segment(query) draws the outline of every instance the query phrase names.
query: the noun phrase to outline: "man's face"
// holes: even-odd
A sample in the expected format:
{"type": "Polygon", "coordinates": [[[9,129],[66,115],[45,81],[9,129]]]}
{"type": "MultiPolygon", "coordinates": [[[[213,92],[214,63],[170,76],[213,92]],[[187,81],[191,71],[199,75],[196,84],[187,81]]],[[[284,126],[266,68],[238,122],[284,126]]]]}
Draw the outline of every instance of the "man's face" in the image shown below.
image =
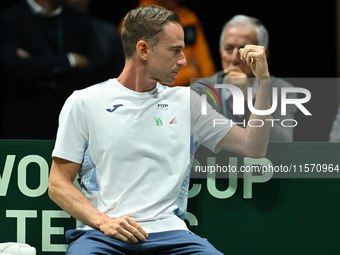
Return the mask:
{"type": "Polygon", "coordinates": [[[181,67],[186,65],[186,61],[185,57],[183,53],[184,43],[184,32],[181,25],[177,23],[173,22],[167,22],[163,28],[163,32],[159,34],[159,40],[157,44],[152,51],[148,62],[151,78],[159,82],[170,84],[174,83],[175,79],[179,72],[181,67]]]}
{"type": "Polygon", "coordinates": [[[240,59],[239,50],[241,48],[248,44],[257,44],[257,40],[256,29],[254,25],[234,25],[227,28],[225,32],[224,38],[223,49],[220,49],[221,58],[222,62],[222,66],[224,70],[232,65],[237,66],[249,77],[253,75],[250,67],[248,67],[245,61],[240,59]]]}

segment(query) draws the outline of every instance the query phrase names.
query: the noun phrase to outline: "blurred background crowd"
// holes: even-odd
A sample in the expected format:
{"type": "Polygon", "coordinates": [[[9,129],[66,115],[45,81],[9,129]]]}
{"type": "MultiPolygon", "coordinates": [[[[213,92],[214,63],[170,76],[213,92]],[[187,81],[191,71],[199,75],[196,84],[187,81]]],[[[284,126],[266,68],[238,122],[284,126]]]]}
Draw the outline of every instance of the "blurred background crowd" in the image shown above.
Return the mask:
{"type": "MultiPolygon", "coordinates": [[[[66,97],[73,91],[107,79],[117,77],[124,66],[124,58],[119,36],[122,20],[127,12],[138,5],[155,4],[157,0],[131,0],[127,1],[91,0],[2,0],[0,4],[0,53],[1,58],[0,110],[1,138],[12,139],[54,139],[56,134],[57,116],[66,97]],[[39,4],[45,6],[43,11],[39,9],[39,4]],[[60,3],[67,6],[60,9],[60,3]],[[37,18],[33,18],[32,9],[37,18]]],[[[159,4],[179,12],[186,35],[186,56],[189,64],[176,79],[176,85],[189,85],[190,79],[207,77],[222,69],[220,50],[220,35],[224,24],[235,15],[240,14],[255,17],[262,21],[269,33],[268,60],[270,72],[277,77],[288,78],[299,78],[293,86],[306,88],[311,92],[312,98],[305,106],[312,113],[312,117],[305,116],[298,110],[295,117],[299,124],[294,131],[294,141],[328,141],[340,101],[340,90],[337,82],[327,78],[336,78],[340,74],[338,70],[338,1],[334,0],[320,2],[286,0],[282,1],[259,0],[219,1],[187,0],[158,0],[159,4]]]]}

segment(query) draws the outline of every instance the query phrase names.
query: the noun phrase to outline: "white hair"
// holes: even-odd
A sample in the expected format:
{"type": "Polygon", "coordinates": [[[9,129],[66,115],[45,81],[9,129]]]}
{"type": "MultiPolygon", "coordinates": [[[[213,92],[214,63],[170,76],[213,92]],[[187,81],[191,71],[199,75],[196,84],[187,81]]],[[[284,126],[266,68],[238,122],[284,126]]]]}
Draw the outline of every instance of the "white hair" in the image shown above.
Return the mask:
{"type": "Polygon", "coordinates": [[[252,17],[244,15],[236,15],[233,17],[228,21],[227,21],[223,27],[222,32],[220,36],[220,46],[221,50],[223,50],[224,38],[226,30],[231,26],[236,25],[244,25],[251,24],[255,26],[256,27],[257,43],[262,46],[266,49],[268,49],[269,41],[269,37],[267,29],[264,26],[259,19],[252,17]]]}

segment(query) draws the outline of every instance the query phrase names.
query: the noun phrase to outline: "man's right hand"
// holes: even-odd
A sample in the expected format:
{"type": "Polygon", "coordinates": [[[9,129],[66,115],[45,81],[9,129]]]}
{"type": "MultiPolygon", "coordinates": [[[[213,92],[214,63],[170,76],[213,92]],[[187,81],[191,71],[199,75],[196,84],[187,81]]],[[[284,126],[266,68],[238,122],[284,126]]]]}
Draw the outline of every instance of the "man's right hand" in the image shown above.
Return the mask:
{"type": "Polygon", "coordinates": [[[95,229],[97,229],[109,237],[115,238],[125,242],[134,243],[145,242],[148,235],[146,231],[136,222],[129,217],[125,216],[120,218],[113,219],[111,218],[94,207],[84,195],[73,183],[81,165],[58,157],[54,157],[52,163],[49,179],[49,186],[48,193],[51,199],[72,216],[85,224],[95,229]]]}
{"type": "Polygon", "coordinates": [[[125,216],[120,218],[114,219],[108,218],[106,222],[102,224],[99,228],[99,230],[108,236],[125,242],[132,243],[146,242],[147,240],[148,235],[146,231],[136,222],[129,217],[125,216]]]}

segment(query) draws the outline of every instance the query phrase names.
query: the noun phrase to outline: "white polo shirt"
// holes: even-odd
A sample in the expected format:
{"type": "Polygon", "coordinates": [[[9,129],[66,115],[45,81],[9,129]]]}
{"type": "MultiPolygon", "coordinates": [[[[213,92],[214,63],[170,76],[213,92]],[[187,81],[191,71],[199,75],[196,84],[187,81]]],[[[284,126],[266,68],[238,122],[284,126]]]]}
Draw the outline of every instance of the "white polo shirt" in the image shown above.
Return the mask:
{"type": "MultiPolygon", "coordinates": [[[[52,156],[82,164],[79,173],[81,180],[82,191],[89,200],[97,209],[113,218],[128,216],[135,220],[148,232],[156,232],[174,230],[187,229],[186,225],[183,220],[185,218],[191,163],[195,151],[200,143],[213,150],[230,129],[227,125],[213,128],[213,119],[225,118],[209,106],[207,115],[201,115],[201,98],[187,87],[165,87],[159,84],[152,91],[140,93],[127,89],[115,79],[107,81],[73,93],[67,100],[60,114],[58,134],[52,156]]],[[[88,226],[81,226],[85,229],[92,229],[88,226]]]]}

